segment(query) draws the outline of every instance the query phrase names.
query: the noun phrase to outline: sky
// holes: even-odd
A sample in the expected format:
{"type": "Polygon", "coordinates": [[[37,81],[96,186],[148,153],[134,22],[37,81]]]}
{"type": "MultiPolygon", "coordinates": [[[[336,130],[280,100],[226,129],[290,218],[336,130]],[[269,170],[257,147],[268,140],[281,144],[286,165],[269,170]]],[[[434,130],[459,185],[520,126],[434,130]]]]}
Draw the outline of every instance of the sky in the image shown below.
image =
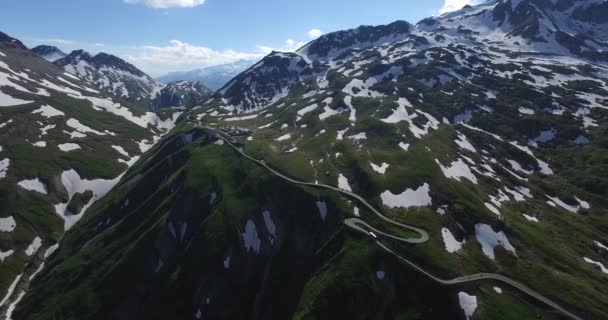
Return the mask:
{"type": "Polygon", "coordinates": [[[304,1],[286,0],[40,0],[0,0],[0,30],[22,41],[30,47],[42,44],[54,45],[68,53],[72,50],[83,49],[93,53],[104,52],[116,55],[128,61],[153,76],[159,76],[172,71],[183,71],[232,62],[242,59],[258,59],[272,51],[292,51],[325,33],[353,28],[362,25],[378,25],[400,20],[416,23],[424,18],[458,9],[467,4],[482,0],[311,0],[304,1]]]}

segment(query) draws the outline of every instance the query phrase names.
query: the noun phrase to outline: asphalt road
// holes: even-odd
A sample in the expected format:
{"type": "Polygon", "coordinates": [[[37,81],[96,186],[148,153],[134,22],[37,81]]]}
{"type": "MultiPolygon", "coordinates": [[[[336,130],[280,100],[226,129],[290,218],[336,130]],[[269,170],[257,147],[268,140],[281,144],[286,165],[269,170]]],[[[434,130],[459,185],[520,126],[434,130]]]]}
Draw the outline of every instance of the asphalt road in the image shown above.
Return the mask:
{"type": "Polygon", "coordinates": [[[245,153],[242,149],[237,147],[227,138],[213,128],[203,127],[203,128],[215,133],[218,137],[244,157],[262,166],[275,175],[291,183],[325,189],[333,190],[358,201],[383,220],[389,223],[417,233],[421,236],[417,238],[404,238],[389,234],[376,229],[360,219],[356,218],[350,218],[343,221],[347,226],[372,238],[378,246],[397,257],[400,261],[437,282],[444,285],[455,285],[485,280],[493,280],[505,283],[556,310],[568,317],[575,320],[584,320],[563,308],[563,307],[523,284],[505,276],[492,273],[480,273],[459,277],[452,279],[442,279],[432,274],[408,259],[396,253],[379,240],[379,236],[383,236],[395,240],[412,244],[421,244],[427,242],[429,238],[428,233],[424,230],[419,228],[394,221],[382,214],[364,199],[360,196],[352,192],[329,185],[312,183],[296,180],[277,171],[268,165],[263,161],[254,158],[245,153]]]}

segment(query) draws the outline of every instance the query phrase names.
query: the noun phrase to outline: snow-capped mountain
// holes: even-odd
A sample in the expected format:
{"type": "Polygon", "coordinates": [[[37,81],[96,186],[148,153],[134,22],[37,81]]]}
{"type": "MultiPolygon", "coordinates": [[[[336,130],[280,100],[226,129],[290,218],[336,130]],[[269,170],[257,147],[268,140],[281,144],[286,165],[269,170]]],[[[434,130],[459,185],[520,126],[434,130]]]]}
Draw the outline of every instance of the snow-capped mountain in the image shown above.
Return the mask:
{"type": "Polygon", "coordinates": [[[95,84],[105,92],[135,104],[149,106],[151,100],[155,98],[162,86],[136,67],[119,58],[109,54],[101,53],[94,55],[94,56],[83,50],[76,50],[64,58],[54,62],[68,72],[95,84]]]}
{"type": "Polygon", "coordinates": [[[56,61],[63,58],[67,56],[67,54],[62,51],[58,48],[53,46],[44,45],[40,45],[31,49],[33,52],[39,55],[46,60],[52,62],[56,61]]]}
{"type": "Polygon", "coordinates": [[[358,60],[355,65],[368,64],[382,60],[382,65],[394,65],[396,59],[420,53],[425,50],[442,50],[454,51],[460,48],[466,56],[473,52],[499,56],[508,59],[520,56],[524,57],[547,58],[554,56],[576,57],[582,61],[597,62],[608,61],[608,18],[598,13],[607,11],[608,2],[598,0],[574,1],[566,0],[493,0],[474,7],[468,6],[458,11],[423,20],[415,26],[400,21],[384,26],[365,26],[355,29],[327,34],[305,45],[294,54],[271,54],[223,87],[215,97],[221,99],[226,110],[249,111],[267,107],[287,95],[292,86],[302,86],[302,81],[311,78],[318,89],[326,89],[327,77],[342,73],[341,70],[352,69],[349,61],[358,60]],[[371,47],[383,49],[368,52],[364,50],[371,47]]]}
{"type": "Polygon", "coordinates": [[[183,72],[173,72],[157,78],[158,81],[165,83],[169,83],[177,81],[197,81],[201,82],[214,91],[219,89],[236,76],[257,62],[257,60],[239,60],[237,62],[204,68],[183,72]]]}
{"type": "Polygon", "coordinates": [[[192,102],[192,98],[203,98],[209,95],[211,91],[200,83],[192,82],[188,83],[183,82],[178,85],[174,83],[168,86],[155,80],[136,67],[120,58],[106,53],[99,53],[94,56],[82,50],[76,50],[64,58],[54,62],[68,72],[77,76],[99,87],[102,91],[135,105],[142,106],[152,110],[171,107],[182,107],[192,102]],[[180,93],[180,89],[185,90],[180,93]]]}

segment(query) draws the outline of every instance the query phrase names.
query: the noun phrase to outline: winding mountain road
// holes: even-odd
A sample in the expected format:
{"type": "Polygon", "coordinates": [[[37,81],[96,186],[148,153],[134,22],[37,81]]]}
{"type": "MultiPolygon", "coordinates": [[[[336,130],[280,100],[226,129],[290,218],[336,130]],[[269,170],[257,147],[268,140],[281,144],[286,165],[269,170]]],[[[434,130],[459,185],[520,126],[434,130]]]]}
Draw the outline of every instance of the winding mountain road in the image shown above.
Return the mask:
{"type": "Polygon", "coordinates": [[[276,176],[295,184],[336,191],[346,196],[354,199],[358,201],[383,220],[389,223],[417,233],[421,236],[417,238],[403,238],[380,231],[358,218],[349,218],[344,221],[345,225],[368,236],[374,240],[376,244],[384,250],[398,258],[400,261],[437,282],[443,285],[455,285],[485,280],[493,280],[505,283],[556,310],[568,317],[575,320],[583,320],[583,319],[565,309],[558,304],[526,286],[508,277],[492,273],[480,273],[449,279],[443,279],[436,276],[424,269],[408,259],[398,254],[377,239],[379,235],[403,242],[413,244],[421,244],[427,242],[429,238],[428,234],[425,230],[394,221],[384,215],[377,210],[362,197],[350,191],[329,185],[313,183],[296,180],[281,173],[271,167],[262,160],[259,160],[248,155],[240,148],[234,145],[231,140],[225,137],[215,129],[199,125],[204,129],[214,133],[217,137],[223,141],[245,158],[256,163],[265,168],[276,176]]]}

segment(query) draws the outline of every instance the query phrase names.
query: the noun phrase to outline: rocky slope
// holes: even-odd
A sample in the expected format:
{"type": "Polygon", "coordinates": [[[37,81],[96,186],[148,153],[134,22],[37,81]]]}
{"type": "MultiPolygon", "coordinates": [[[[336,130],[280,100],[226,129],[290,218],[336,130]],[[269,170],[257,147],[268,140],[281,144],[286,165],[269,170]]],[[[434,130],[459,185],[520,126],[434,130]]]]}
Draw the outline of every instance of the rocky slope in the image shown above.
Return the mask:
{"type": "Polygon", "coordinates": [[[161,109],[175,107],[192,107],[197,103],[205,100],[212,95],[213,92],[201,82],[195,81],[175,81],[164,86],[153,100],[153,105],[155,109],[161,109]]]}
{"type": "Polygon", "coordinates": [[[44,261],[56,248],[65,231],[72,227],[94,203],[111,190],[130,166],[165,133],[173,127],[179,113],[156,114],[130,104],[119,103],[86,82],[45,60],[26,48],[20,41],[0,32],[0,289],[2,297],[0,311],[3,317],[15,307],[15,302],[26,290],[36,271],[44,265],[44,261]]]}
{"type": "Polygon", "coordinates": [[[484,272],[500,274],[521,282],[583,319],[608,319],[605,303],[608,280],[608,197],[607,154],[608,64],[603,57],[607,22],[594,12],[604,12],[606,1],[493,0],[413,25],[403,22],[378,27],[365,27],[324,35],[294,53],[273,53],[232,80],[203,105],[188,111],[176,128],[128,172],[118,187],[95,205],[52,256],[14,312],[18,319],[130,319],[139,318],[288,319],[429,319],[433,318],[486,319],[568,318],[510,286],[488,281],[442,286],[378,246],[378,242],[442,279],[484,272]],[[291,183],[242,155],[240,150],[293,179],[334,186],[360,195],[390,219],[428,231],[429,240],[414,244],[396,240],[416,236],[367,210],[360,201],[333,191],[291,183]],[[344,224],[346,218],[359,218],[386,234],[363,234],[344,224]],[[219,134],[237,145],[234,150],[219,134]]]}
{"type": "Polygon", "coordinates": [[[207,97],[211,91],[200,82],[181,83],[179,86],[174,83],[169,86],[159,83],[131,64],[115,56],[104,53],[99,53],[94,56],[82,50],[77,50],[62,59],[53,62],[68,72],[100,88],[102,92],[112,95],[121,100],[153,110],[174,107],[182,107],[191,102],[192,98],[207,97]]]}

